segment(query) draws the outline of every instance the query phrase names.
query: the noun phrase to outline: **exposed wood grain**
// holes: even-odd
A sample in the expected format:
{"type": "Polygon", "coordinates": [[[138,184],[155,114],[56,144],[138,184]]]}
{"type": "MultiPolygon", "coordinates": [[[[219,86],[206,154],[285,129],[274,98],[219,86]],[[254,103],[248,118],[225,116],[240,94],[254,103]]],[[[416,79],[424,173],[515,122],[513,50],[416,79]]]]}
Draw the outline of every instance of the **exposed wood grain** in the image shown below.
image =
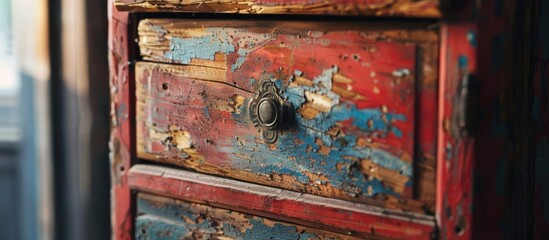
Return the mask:
{"type": "Polygon", "coordinates": [[[418,168],[426,172],[434,172],[434,130],[427,125],[435,120],[436,74],[435,34],[392,30],[366,30],[359,26],[349,26],[353,31],[337,31],[335,25],[296,24],[287,22],[231,23],[205,21],[199,23],[167,20],[144,20],[139,27],[141,52],[144,59],[180,63],[185,65],[172,65],[137,63],[138,127],[138,155],[143,158],[171,163],[203,171],[290,189],[346,199],[373,197],[384,200],[388,196],[411,198],[413,194],[426,205],[410,204],[418,207],[395,207],[420,211],[431,211],[434,198],[434,174],[420,173],[419,189],[413,191],[414,141],[420,137],[418,168]],[[298,117],[295,131],[288,132],[275,144],[269,146],[261,142],[260,133],[255,130],[247,116],[247,104],[260,79],[275,79],[284,87],[286,96],[296,109],[298,117]],[[420,110],[414,108],[416,44],[420,45],[422,68],[417,74],[421,76],[420,91],[417,97],[423,105],[420,110]],[[426,126],[419,136],[414,137],[415,115],[419,111],[425,118],[419,126],[426,126]],[[423,42],[414,41],[414,36],[421,36],[423,42]],[[351,145],[341,145],[342,141],[351,142],[351,145]],[[349,113],[349,120],[340,117],[349,113]],[[365,123],[358,123],[359,119],[365,119],[365,123]]]}
{"type": "Polygon", "coordinates": [[[273,238],[282,239],[360,239],[350,236],[273,220],[261,217],[199,204],[141,193],[137,199],[136,239],[268,239],[273,238]]]}
{"type": "Polygon", "coordinates": [[[345,233],[355,236],[383,237],[412,239],[425,239],[430,238],[434,228],[433,218],[428,216],[385,209],[369,205],[365,205],[300,193],[264,186],[216,177],[202,174],[162,167],[146,165],[136,165],[130,170],[129,183],[133,189],[200,203],[206,203],[211,206],[240,211],[246,213],[285,221],[307,226],[345,233]]]}
{"type": "Polygon", "coordinates": [[[182,2],[178,0],[114,0],[115,4],[118,9],[124,11],[164,11],[187,12],[221,13],[244,14],[318,14],[341,15],[359,15],[382,16],[400,16],[413,17],[436,18],[440,17],[439,0],[320,0],[316,1],[296,0],[292,1],[276,0],[265,1],[261,0],[235,1],[225,0],[194,0],[182,2]]]}

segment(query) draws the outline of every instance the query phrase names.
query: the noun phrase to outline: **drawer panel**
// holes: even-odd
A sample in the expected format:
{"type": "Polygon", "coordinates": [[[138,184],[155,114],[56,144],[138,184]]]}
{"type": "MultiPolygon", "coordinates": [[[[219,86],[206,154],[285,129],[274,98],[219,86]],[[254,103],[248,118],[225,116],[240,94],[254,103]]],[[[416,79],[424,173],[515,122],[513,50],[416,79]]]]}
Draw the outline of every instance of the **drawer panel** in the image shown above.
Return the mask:
{"type": "Polygon", "coordinates": [[[217,0],[213,1],[209,0],[189,0],[185,1],[177,0],[114,0],[115,5],[119,10],[128,11],[165,11],[188,12],[219,13],[244,14],[301,14],[346,15],[399,16],[422,17],[436,18],[440,17],[439,0],[325,0],[321,1],[301,0],[285,1],[287,0],[257,0],[239,1],[217,0]]]}
{"type": "MultiPolygon", "coordinates": [[[[176,20],[144,20],[139,26],[139,42],[143,59],[178,64],[174,65],[139,61],[136,66],[137,94],[137,148],[139,157],[178,165],[201,171],[288,189],[354,201],[371,203],[416,211],[424,211],[423,204],[412,201],[414,194],[421,200],[414,188],[415,183],[427,184],[414,179],[416,164],[416,150],[425,143],[434,145],[434,139],[421,140],[422,144],[415,144],[422,135],[415,133],[422,112],[416,104],[424,89],[417,89],[425,82],[418,78],[426,72],[418,67],[418,59],[425,59],[417,42],[391,37],[394,32],[374,30],[365,27],[351,26],[347,29],[339,29],[334,25],[275,22],[251,23],[246,21],[231,24],[215,22],[188,23],[176,20]],[[273,82],[294,111],[291,129],[282,131],[275,143],[265,143],[262,132],[255,128],[249,109],[258,87],[264,81],[273,82]],[[396,201],[398,197],[412,200],[396,201]]],[[[421,107],[432,108],[437,105],[434,101],[422,103],[421,107]]],[[[427,176],[421,170],[419,176],[427,176]]]]}
{"type": "Polygon", "coordinates": [[[354,237],[312,228],[276,221],[261,217],[241,213],[234,211],[211,207],[206,205],[177,200],[158,196],[140,193],[137,199],[137,215],[135,233],[136,239],[335,239],[360,239],[354,237]]]}
{"type": "Polygon", "coordinates": [[[295,224],[349,234],[356,236],[409,239],[431,239],[436,230],[434,217],[427,215],[388,209],[365,204],[348,202],[332,198],[328,198],[234,180],[183,170],[151,165],[138,164],[133,166],[128,172],[128,184],[135,190],[178,199],[200,203],[206,203],[211,206],[238,211],[259,216],[267,217],[295,224]]]}

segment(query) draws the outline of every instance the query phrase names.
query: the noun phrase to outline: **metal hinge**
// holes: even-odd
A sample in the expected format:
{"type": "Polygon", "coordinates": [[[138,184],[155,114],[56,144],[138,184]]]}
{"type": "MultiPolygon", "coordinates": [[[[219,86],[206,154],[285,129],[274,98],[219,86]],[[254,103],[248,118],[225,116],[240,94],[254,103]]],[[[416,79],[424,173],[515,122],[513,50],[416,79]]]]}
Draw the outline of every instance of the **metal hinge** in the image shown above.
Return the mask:
{"type": "Polygon", "coordinates": [[[454,99],[453,110],[453,120],[452,118],[454,136],[468,137],[474,134],[476,130],[478,122],[478,116],[480,93],[478,80],[474,74],[465,73],[458,85],[456,94],[454,99]]]}

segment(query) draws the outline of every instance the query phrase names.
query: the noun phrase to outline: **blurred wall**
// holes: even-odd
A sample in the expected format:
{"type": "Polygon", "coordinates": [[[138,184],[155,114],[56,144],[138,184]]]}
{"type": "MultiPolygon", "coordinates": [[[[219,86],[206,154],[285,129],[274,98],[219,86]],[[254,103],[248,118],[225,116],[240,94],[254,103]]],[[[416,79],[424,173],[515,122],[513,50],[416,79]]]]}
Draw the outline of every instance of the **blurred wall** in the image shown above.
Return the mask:
{"type": "Polygon", "coordinates": [[[50,45],[52,69],[51,88],[52,129],[53,157],[55,198],[55,239],[110,239],[110,205],[109,201],[110,183],[108,157],[109,123],[109,84],[107,49],[107,7],[108,1],[59,0],[49,0],[50,24],[50,45]]]}

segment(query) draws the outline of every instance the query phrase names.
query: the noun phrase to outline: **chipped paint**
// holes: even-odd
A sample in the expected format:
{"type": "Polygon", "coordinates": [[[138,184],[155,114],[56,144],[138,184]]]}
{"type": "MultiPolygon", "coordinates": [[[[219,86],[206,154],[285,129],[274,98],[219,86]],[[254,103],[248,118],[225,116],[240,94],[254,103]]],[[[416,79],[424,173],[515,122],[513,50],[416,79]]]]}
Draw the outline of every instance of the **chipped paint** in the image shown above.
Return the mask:
{"type": "Polygon", "coordinates": [[[175,37],[170,39],[170,51],[165,54],[165,57],[170,60],[185,64],[189,64],[191,60],[197,58],[199,59],[214,60],[216,53],[222,53],[226,54],[235,52],[235,47],[230,43],[228,33],[224,31],[209,30],[207,35],[194,38],[183,38],[175,37]]]}
{"type": "MultiPolygon", "coordinates": [[[[408,76],[412,73],[411,72],[409,69],[398,69],[394,71],[393,71],[392,75],[395,77],[400,78],[408,76]]],[[[374,76],[375,78],[375,75],[374,76]]]]}
{"type": "Polygon", "coordinates": [[[210,207],[205,205],[197,204],[148,195],[141,194],[138,199],[138,216],[136,220],[136,226],[135,235],[136,239],[148,239],[152,240],[161,239],[175,240],[182,239],[261,239],[270,238],[294,240],[305,239],[342,239],[341,235],[320,230],[316,230],[291,224],[274,221],[260,217],[222,209],[210,207]]]}
{"type": "MultiPolygon", "coordinates": [[[[424,76],[416,66],[419,52],[414,42],[407,43],[379,38],[379,32],[355,31],[326,30],[316,37],[305,35],[266,23],[249,28],[246,21],[242,21],[243,26],[219,27],[216,22],[208,22],[203,29],[183,21],[166,22],[150,18],[149,23],[160,25],[171,31],[163,36],[161,51],[141,38],[152,33],[148,25],[140,24],[140,45],[143,58],[172,63],[161,54],[167,51],[169,38],[201,38],[212,34],[208,30],[226,32],[235,51],[228,53],[215,53],[215,59],[195,62],[186,67],[185,74],[173,69],[173,65],[140,63],[138,71],[137,78],[144,82],[146,76],[153,75],[154,82],[167,82],[171,87],[166,91],[138,84],[138,135],[138,146],[152,146],[138,149],[138,157],[191,168],[200,171],[292,190],[353,201],[368,202],[399,209],[404,205],[415,205],[407,209],[419,212],[424,211],[420,203],[414,200],[416,181],[414,176],[415,148],[420,147],[423,154],[433,154],[434,149],[424,149],[416,144],[415,117],[418,113],[414,99],[422,94],[416,94],[416,75],[424,76]],[[284,130],[276,143],[268,145],[262,141],[261,134],[248,119],[248,106],[258,83],[270,79],[281,90],[281,94],[293,106],[296,113],[292,129],[284,130]],[[198,159],[184,149],[190,158],[182,158],[173,150],[165,151],[165,142],[148,138],[146,129],[154,129],[159,132],[168,132],[169,124],[174,124],[192,134],[193,154],[199,154],[198,159]],[[321,40],[330,40],[330,46],[324,46],[321,40]],[[374,164],[375,170],[364,170],[374,164]],[[208,73],[199,76],[195,73],[204,72],[208,73]],[[356,69],[366,70],[366,75],[356,69]],[[224,72],[213,74],[212,70],[224,72]],[[406,202],[397,202],[402,197],[406,202]],[[215,76],[215,83],[209,80],[215,76]]],[[[433,98],[424,98],[421,105],[435,107],[433,98]]],[[[422,180],[419,191],[433,185],[431,180],[422,180]]],[[[434,92],[436,85],[429,85],[428,91],[434,92]]],[[[436,70],[436,61],[428,61],[436,70]]],[[[425,141],[434,142],[434,138],[425,141]]],[[[433,163],[421,163],[427,166],[433,163]]]]}
{"type": "MultiPolygon", "coordinates": [[[[406,121],[405,117],[399,114],[389,113],[387,109],[381,107],[376,109],[359,109],[354,105],[347,102],[339,103],[339,96],[332,91],[332,78],[338,71],[337,66],[329,69],[324,70],[322,74],[314,78],[312,86],[302,85],[291,85],[283,92],[298,113],[305,102],[309,100],[314,104],[319,105],[321,109],[327,110],[310,119],[297,115],[295,132],[281,136],[276,144],[277,153],[273,154],[271,146],[263,144],[243,145],[239,142],[243,139],[247,142],[255,142],[255,136],[243,136],[228,147],[220,149],[224,152],[239,152],[232,155],[233,163],[240,168],[268,176],[272,174],[286,174],[293,177],[301,183],[308,184],[313,180],[310,175],[326,179],[325,183],[344,190],[350,195],[363,194],[370,196],[380,193],[396,195],[404,190],[404,185],[411,185],[413,173],[412,163],[401,159],[386,151],[372,146],[357,146],[358,136],[341,134],[337,136],[331,136],[325,133],[343,121],[351,121],[352,125],[362,130],[368,135],[373,135],[382,138],[389,134],[393,134],[398,137],[402,137],[402,132],[392,125],[392,121],[406,121]],[[403,185],[397,187],[397,191],[389,184],[384,184],[382,177],[372,178],[353,165],[360,164],[360,159],[368,159],[373,163],[385,169],[392,170],[404,177],[403,185]],[[253,159],[263,164],[259,165],[245,159],[253,159]],[[301,144],[296,144],[296,139],[300,140],[301,144]],[[323,99],[314,101],[312,99],[323,99]]],[[[246,111],[243,105],[239,112],[246,111]]],[[[298,69],[296,73],[301,74],[298,69]]]]}
{"type": "MultiPolygon", "coordinates": [[[[311,119],[306,119],[298,115],[297,120],[298,124],[314,129],[317,129],[323,132],[327,131],[337,123],[348,120],[352,120],[352,124],[362,130],[371,134],[385,136],[390,132],[398,137],[402,137],[402,132],[397,128],[392,126],[394,121],[405,121],[406,117],[402,114],[386,113],[381,106],[377,109],[358,109],[355,105],[345,102],[340,104],[340,96],[336,93],[332,91],[332,77],[338,70],[336,66],[330,69],[324,70],[322,74],[313,80],[314,86],[294,86],[290,85],[286,90],[284,95],[297,111],[305,103],[311,98],[307,98],[308,93],[310,97],[314,93],[318,100],[321,96],[323,101],[312,101],[312,104],[320,105],[321,110],[330,107],[331,111],[320,114],[311,119]]],[[[331,145],[328,141],[324,143],[331,147],[331,145]]]]}
{"type": "Polygon", "coordinates": [[[273,36],[270,34],[262,34],[256,35],[258,34],[252,36],[251,32],[242,30],[238,31],[234,30],[234,37],[238,37],[239,41],[236,43],[238,48],[237,53],[238,53],[238,57],[235,62],[231,67],[231,71],[234,72],[238,68],[240,68],[245,61],[248,54],[261,47],[268,43],[268,41],[277,35],[273,36]]]}
{"type": "Polygon", "coordinates": [[[468,41],[471,46],[476,48],[477,44],[477,41],[476,32],[473,31],[469,31],[466,36],[468,41]]]}
{"type": "Polygon", "coordinates": [[[210,117],[209,107],[207,106],[206,105],[203,109],[203,113],[207,118],[211,118],[210,117]]]}

